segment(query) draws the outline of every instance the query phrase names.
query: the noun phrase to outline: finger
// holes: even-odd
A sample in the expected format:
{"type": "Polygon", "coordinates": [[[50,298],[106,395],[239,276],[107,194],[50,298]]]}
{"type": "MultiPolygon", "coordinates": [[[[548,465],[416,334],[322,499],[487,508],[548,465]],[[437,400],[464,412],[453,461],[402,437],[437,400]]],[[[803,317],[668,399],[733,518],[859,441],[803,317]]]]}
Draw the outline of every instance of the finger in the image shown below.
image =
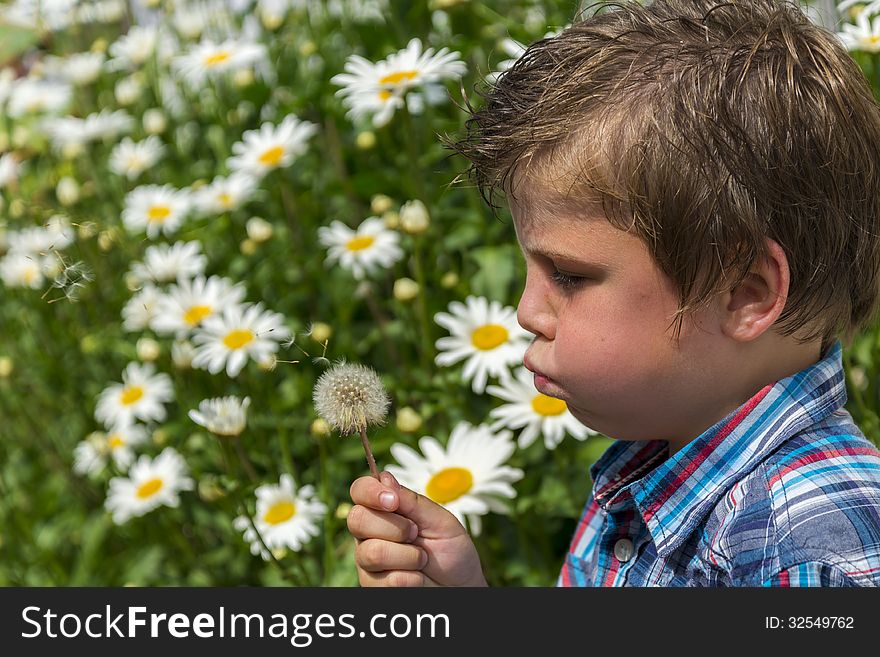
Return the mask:
{"type": "Polygon", "coordinates": [[[386,541],[379,539],[366,539],[356,546],[355,559],[358,566],[367,572],[379,572],[389,570],[419,570],[424,567],[428,560],[426,551],[416,546],[386,541]]]}
{"type": "Polygon", "coordinates": [[[373,573],[362,569],[358,569],[360,583],[362,587],[436,587],[437,585],[434,581],[419,571],[394,570],[373,573]]]}
{"type": "Polygon", "coordinates": [[[350,495],[353,502],[367,507],[381,511],[393,511],[398,505],[397,492],[384,484],[380,481],[372,477],[363,476],[355,480],[350,487],[350,495]]]}
{"type": "Polygon", "coordinates": [[[347,517],[348,529],[353,536],[359,539],[366,539],[373,538],[400,543],[408,543],[414,540],[418,535],[418,528],[413,521],[394,513],[378,511],[362,505],[356,505],[350,510],[347,517]]]}

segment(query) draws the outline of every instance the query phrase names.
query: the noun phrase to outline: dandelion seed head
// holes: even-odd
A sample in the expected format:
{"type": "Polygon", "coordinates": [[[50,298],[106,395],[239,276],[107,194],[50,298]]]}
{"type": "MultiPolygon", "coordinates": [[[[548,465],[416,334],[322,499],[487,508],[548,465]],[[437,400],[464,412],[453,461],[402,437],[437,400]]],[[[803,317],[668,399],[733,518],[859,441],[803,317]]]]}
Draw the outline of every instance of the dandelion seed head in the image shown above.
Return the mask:
{"type": "Polygon", "coordinates": [[[324,372],[315,384],[313,395],[316,411],[332,427],[339,430],[343,435],[351,434],[374,424],[383,424],[390,404],[390,399],[377,373],[369,367],[358,364],[348,364],[342,361],[324,372]]]}

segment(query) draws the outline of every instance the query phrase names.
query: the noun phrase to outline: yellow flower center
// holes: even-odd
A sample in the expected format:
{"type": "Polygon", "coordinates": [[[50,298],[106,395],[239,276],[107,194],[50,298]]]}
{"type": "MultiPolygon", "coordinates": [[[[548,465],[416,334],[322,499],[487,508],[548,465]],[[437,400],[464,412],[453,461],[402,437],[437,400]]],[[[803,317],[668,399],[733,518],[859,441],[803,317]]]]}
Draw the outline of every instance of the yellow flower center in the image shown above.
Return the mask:
{"type": "Polygon", "coordinates": [[[228,193],[221,193],[218,198],[220,205],[227,208],[233,204],[233,200],[232,196],[228,193]]]}
{"type": "Polygon", "coordinates": [[[451,467],[442,470],[433,475],[426,487],[426,495],[431,499],[439,504],[446,504],[453,501],[468,492],[473,487],[473,475],[468,469],[457,467],[451,467]]]}
{"type": "Polygon", "coordinates": [[[144,391],[142,387],[138,386],[130,386],[125,388],[124,388],[121,394],[120,400],[123,405],[129,405],[133,404],[143,397],[144,391]]]}
{"type": "Polygon", "coordinates": [[[389,74],[383,77],[379,81],[379,85],[398,85],[403,82],[410,81],[416,78],[419,72],[415,70],[408,70],[406,71],[400,71],[389,74]]]}
{"type": "Polygon", "coordinates": [[[532,399],[531,405],[534,411],[540,415],[545,416],[556,416],[562,414],[567,410],[567,406],[565,402],[559,399],[542,394],[539,394],[532,399]]]}
{"type": "Polygon", "coordinates": [[[382,101],[388,101],[392,96],[393,95],[391,91],[382,89],[379,93],[379,96],[382,101]]]}
{"type": "Polygon", "coordinates": [[[279,165],[284,154],[284,148],[281,146],[275,146],[265,151],[259,158],[260,163],[266,166],[277,166],[279,165]]]}
{"type": "Polygon", "coordinates": [[[274,525],[279,524],[288,520],[296,514],[296,507],[294,503],[290,501],[282,501],[276,503],[270,507],[264,515],[263,519],[266,523],[274,525]]]}
{"type": "Polygon", "coordinates": [[[184,313],[184,320],[191,326],[195,326],[206,317],[212,314],[213,311],[211,306],[205,305],[193,305],[184,313]]]}
{"type": "Polygon", "coordinates": [[[477,349],[488,351],[496,348],[507,341],[509,336],[507,329],[503,326],[495,324],[487,324],[477,328],[472,334],[472,343],[477,349]]]}
{"type": "Polygon", "coordinates": [[[136,492],[137,496],[141,499],[147,499],[159,492],[163,486],[163,482],[161,478],[155,478],[145,482],[140,486],[138,488],[136,492]]]}
{"type": "Polygon", "coordinates": [[[369,248],[375,241],[375,236],[360,236],[350,239],[345,246],[351,251],[360,251],[369,248]]]}
{"type": "Polygon", "coordinates": [[[167,206],[161,205],[153,206],[148,210],[148,219],[151,221],[160,223],[165,221],[171,213],[171,209],[167,206]]]}
{"type": "Polygon", "coordinates": [[[223,339],[223,344],[230,349],[240,349],[249,343],[254,339],[254,335],[252,331],[244,329],[238,329],[229,332],[223,339]]]}
{"type": "Polygon", "coordinates": [[[116,449],[123,446],[125,444],[123,440],[118,433],[113,435],[109,436],[107,440],[109,445],[111,449],[116,449]]]}
{"type": "Polygon", "coordinates": [[[205,66],[209,68],[217,65],[223,62],[228,60],[230,57],[230,53],[227,51],[221,51],[205,58],[204,62],[205,66]]]}
{"type": "Polygon", "coordinates": [[[29,285],[36,279],[37,273],[36,269],[32,268],[27,268],[23,273],[23,278],[25,283],[29,285]]]}

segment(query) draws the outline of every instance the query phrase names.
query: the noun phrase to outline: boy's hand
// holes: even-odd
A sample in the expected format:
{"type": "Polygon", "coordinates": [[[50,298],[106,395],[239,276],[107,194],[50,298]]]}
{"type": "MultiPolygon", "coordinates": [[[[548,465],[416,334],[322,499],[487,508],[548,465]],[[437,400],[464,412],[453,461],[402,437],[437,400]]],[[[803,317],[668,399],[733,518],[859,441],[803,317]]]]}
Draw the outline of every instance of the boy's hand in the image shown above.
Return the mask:
{"type": "Polygon", "coordinates": [[[372,586],[487,586],[475,547],[461,523],[447,510],[426,497],[400,485],[390,473],[382,472],[381,482],[370,476],[361,477],[354,481],[350,489],[351,498],[355,505],[348,514],[348,528],[358,541],[355,554],[360,584],[365,587],[372,586]]]}

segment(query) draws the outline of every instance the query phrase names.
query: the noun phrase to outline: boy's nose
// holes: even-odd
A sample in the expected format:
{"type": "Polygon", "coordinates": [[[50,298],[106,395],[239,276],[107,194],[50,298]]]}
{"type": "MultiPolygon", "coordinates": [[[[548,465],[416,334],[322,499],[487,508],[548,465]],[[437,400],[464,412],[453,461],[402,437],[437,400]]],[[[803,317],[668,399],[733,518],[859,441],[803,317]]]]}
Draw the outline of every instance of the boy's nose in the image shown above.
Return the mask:
{"type": "Polygon", "coordinates": [[[522,328],[538,336],[552,341],[555,337],[555,317],[546,295],[536,283],[528,280],[517,308],[517,321],[522,328]]]}

